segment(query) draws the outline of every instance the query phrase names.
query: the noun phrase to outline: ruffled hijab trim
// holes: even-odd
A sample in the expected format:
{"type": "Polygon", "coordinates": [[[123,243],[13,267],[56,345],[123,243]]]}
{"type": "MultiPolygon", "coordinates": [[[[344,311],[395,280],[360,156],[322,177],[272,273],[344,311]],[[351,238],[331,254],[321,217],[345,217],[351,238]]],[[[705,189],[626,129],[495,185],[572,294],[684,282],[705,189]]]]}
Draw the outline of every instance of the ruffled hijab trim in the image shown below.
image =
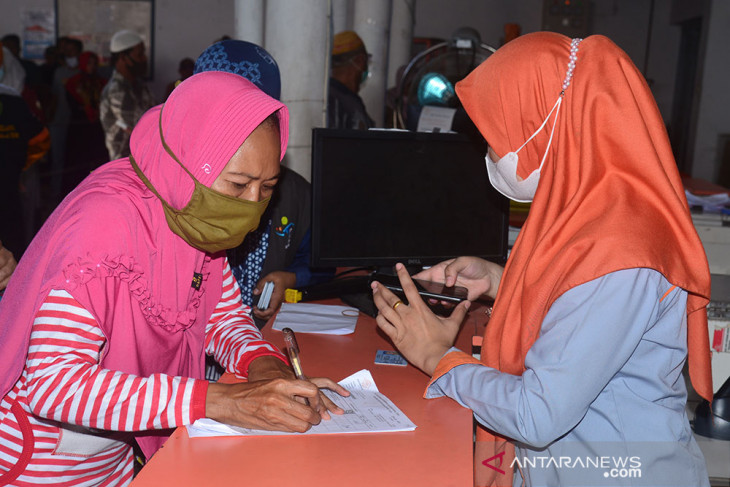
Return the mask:
{"type": "MultiPolygon", "coordinates": [[[[141,266],[136,263],[134,257],[125,255],[113,256],[106,255],[94,261],[91,256],[85,258],[79,257],[74,261],[69,263],[63,270],[63,276],[65,280],[65,288],[71,295],[79,286],[85,286],[93,279],[103,280],[111,278],[126,284],[130,293],[137,302],[147,324],[160,327],[169,332],[178,332],[193,326],[206,286],[195,287],[185,310],[177,310],[159,303],[150,291],[148,281],[141,266]]],[[[203,283],[209,279],[208,267],[212,257],[205,255],[200,273],[200,278],[203,283]]]]}

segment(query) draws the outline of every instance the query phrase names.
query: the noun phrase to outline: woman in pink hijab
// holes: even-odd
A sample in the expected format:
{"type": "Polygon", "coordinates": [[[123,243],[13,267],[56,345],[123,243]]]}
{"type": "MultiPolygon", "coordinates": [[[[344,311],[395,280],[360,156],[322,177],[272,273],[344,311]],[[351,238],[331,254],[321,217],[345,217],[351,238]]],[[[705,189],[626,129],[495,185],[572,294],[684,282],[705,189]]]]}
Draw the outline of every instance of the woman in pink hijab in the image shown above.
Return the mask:
{"type": "Polygon", "coordinates": [[[317,385],[348,394],[329,379],[295,380],[281,352],[262,338],[242,300],[224,253],[236,245],[256,226],[277,181],[288,134],[288,109],[237,74],[209,72],[190,77],[173,92],[166,104],[147,111],[131,136],[131,156],[104,165],[83,181],[52,214],[21,259],[0,304],[0,382],[0,485],[81,484],[126,485],[133,477],[132,443],[136,441],[149,459],[172,429],[204,417],[251,428],[302,431],[340,409],[320,396],[317,385]],[[226,369],[250,382],[232,385],[209,383],[203,379],[205,354],[214,356],[226,369]],[[308,398],[311,408],[295,397],[308,398]]]}

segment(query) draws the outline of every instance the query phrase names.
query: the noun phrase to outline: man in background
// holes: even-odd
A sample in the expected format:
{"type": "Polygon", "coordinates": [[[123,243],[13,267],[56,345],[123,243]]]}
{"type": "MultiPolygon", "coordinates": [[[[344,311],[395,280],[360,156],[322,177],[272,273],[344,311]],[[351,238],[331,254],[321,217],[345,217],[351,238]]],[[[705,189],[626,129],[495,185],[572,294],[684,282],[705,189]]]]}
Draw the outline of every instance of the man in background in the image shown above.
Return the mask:
{"type": "Polygon", "coordinates": [[[153,95],[144,80],[147,73],[147,60],[143,38],[135,32],[128,30],[122,30],[113,35],[110,43],[111,61],[114,71],[111,78],[102,92],[100,103],[100,118],[105,133],[106,145],[111,160],[127,157],[130,153],[129,140],[133,128],[142,115],[155,104],[153,95]]]}
{"type": "Polygon", "coordinates": [[[373,120],[368,114],[364,104],[358,93],[369,74],[368,67],[369,55],[361,38],[354,31],[343,31],[334,36],[331,60],[332,66],[329,84],[328,109],[328,128],[366,129],[376,126],[373,120]]]}

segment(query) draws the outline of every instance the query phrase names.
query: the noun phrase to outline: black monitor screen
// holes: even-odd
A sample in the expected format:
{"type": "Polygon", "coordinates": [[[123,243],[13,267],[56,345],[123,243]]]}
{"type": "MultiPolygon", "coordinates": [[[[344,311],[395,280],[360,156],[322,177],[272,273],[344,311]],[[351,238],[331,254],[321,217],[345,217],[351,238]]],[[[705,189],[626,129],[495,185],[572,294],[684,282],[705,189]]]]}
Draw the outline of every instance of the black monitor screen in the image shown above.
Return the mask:
{"type": "Polygon", "coordinates": [[[377,130],[363,131],[328,129],[313,129],[312,188],[313,192],[312,239],[312,265],[317,266],[391,266],[398,262],[413,266],[432,265],[445,259],[461,255],[479,256],[502,264],[507,256],[508,200],[495,191],[489,182],[484,159],[487,145],[460,135],[377,130]]]}

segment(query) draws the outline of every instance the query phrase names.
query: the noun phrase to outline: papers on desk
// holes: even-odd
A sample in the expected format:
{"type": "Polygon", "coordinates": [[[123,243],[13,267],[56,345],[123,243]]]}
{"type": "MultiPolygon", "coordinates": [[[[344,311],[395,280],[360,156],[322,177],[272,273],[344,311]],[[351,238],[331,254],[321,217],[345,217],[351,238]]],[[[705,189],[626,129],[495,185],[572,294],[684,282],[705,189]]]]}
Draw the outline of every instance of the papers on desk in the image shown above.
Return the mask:
{"type": "Polygon", "coordinates": [[[345,414],[341,415],[331,414],[331,420],[324,420],[304,433],[292,433],[273,431],[257,430],[226,425],[207,418],[198,420],[193,424],[187,426],[188,435],[192,438],[197,437],[226,436],[253,436],[331,434],[346,433],[368,433],[413,431],[416,427],[388,398],[379,392],[369,371],[364,369],[338,383],[351,392],[350,397],[343,397],[329,390],[322,391],[339,406],[345,410],[345,414]]]}
{"type": "Polygon", "coordinates": [[[354,333],[359,312],[356,308],[344,306],[307,303],[283,303],[276,317],[271,329],[281,331],[284,327],[289,327],[296,333],[316,333],[338,335],[354,333]]]}
{"type": "Polygon", "coordinates": [[[707,195],[696,195],[685,189],[685,193],[689,207],[701,206],[704,212],[719,213],[727,209],[730,204],[730,196],[726,193],[722,193],[707,195]]]}

